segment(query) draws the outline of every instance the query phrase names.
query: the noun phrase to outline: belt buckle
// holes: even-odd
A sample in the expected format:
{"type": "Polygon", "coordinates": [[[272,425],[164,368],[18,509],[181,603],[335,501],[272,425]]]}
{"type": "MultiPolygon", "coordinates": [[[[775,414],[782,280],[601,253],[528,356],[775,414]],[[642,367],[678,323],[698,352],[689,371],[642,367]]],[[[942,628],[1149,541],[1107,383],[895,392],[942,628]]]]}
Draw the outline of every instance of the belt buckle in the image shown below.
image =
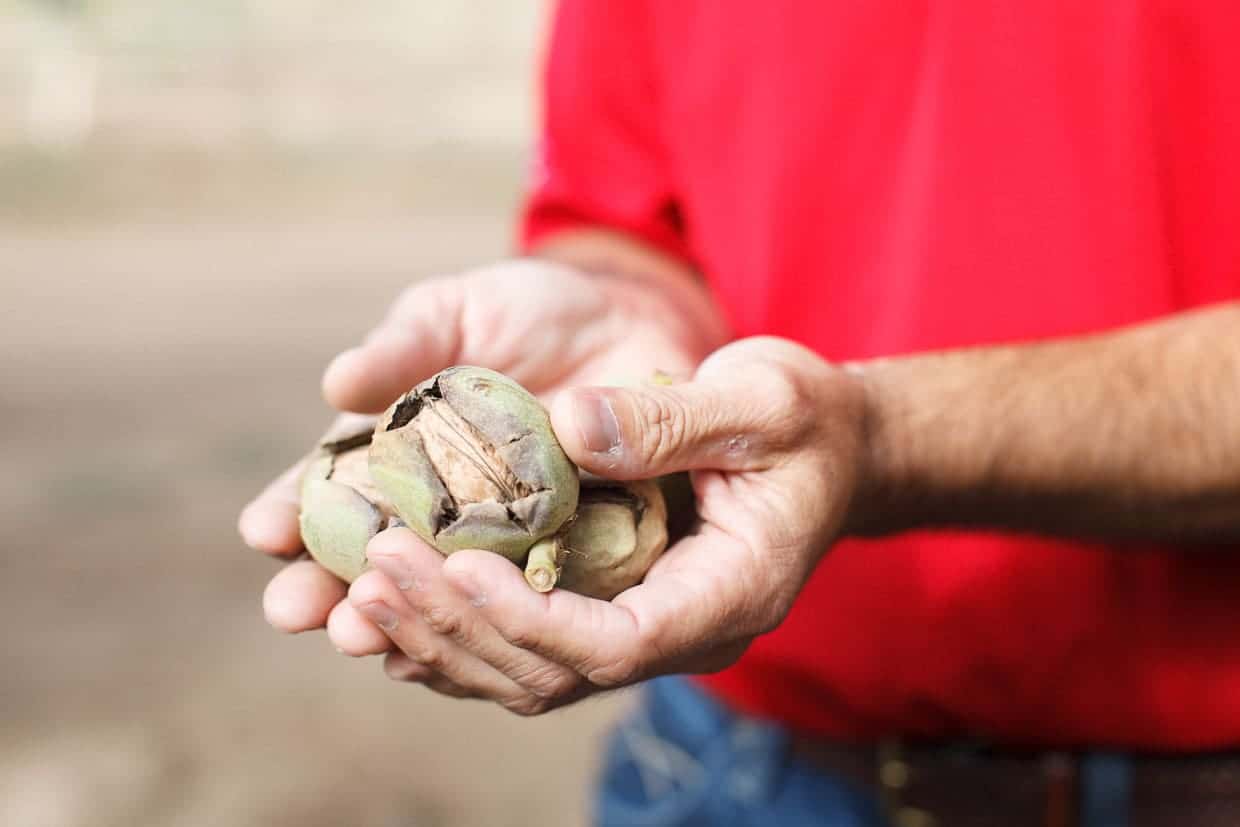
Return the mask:
{"type": "Polygon", "coordinates": [[[1065,752],[1049,752],[1044,755],[1041,762],[1041,769],[1045,790],[1045,810],[1044,823],[1049,827],[1075,827],[1078,821],[1077,761],[1072,754],[1065,752]]]}
{"type": "Polygon", "coordinates": [[[906,757],[903,743],[897,739],[886,739],[879,742],[876,752],[876,773],[879,784],[880,803],[893,827],[938,827],[938,820],[930,812],[923,809],[906,805],[904,801],[904,792],[910,780],[910,767],[906,757]]]}
{"type": "MultiPolygon", "coordinates": [[[[924,809],[908,805],[903,798],[911,776],[911,768],[902,742],[897,739],[887,739],[879,742],[876,752],[876,766],[881,807],[893,827],[939,827],[939,819],[932,813],[924,809]]],[[[1076,827],[1076,763],[1072,754],[1061,752],[1048,752],[1041,757],[1041,773],[1044,783],[1045,807],[1043,823],[1048,827],[1076,827]]]]}

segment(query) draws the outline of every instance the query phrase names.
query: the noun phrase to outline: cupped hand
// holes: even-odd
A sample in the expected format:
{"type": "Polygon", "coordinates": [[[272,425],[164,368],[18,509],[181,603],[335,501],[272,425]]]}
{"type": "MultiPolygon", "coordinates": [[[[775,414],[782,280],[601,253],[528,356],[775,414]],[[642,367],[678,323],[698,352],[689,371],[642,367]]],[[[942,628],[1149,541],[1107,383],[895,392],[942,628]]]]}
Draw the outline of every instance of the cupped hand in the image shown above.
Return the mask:
{"type": "MultiPolygon", "coordinates": [[[[585,383],[618,382],[640,378],[657,369],[686,376],[716,343],[691,323],[669,297],[637,279],[587,273],[543,260],[515,260],[456,276],[421,282],[409,288],[395,302],[384,320],[356,347],[339,354],[324,373],[323,390],[328,403],[343,411],[377,413],[420,381],[453,364],[476,364],[506,373],[546,400],[561,389],[585,383]]],[[[387,651],[392,643],[345,600],[346,586],[311,560],[296,560],[271,579],[264,596],[264,612],[273,626],[292,633],[326,626],[337,648],[356,655],[387,651]]],[[[278,557],[295,558],[303,552],[297,521],[299,465],[280,476],[242,512],[238,527],[248,545],[278,557]]]]}
{"type": "Polygon", "coordinates": [[[735,661],[754,638],[780,624],[816,563],[842,529],[865,466],[865,391],[860,379],[790,342],[765,338],[739,341],[716,352],[700,365],[692,381],[666,387],[572,389],[556,397],[551,413],[557,435],[570,457],[586,470],[616,479],[642,478],[689,469],[702,526],[668,550],[639,584],[606,603],[560,590],[541,595],[528,588],[519,569],[502,557],[482,551],[461,551],[445,559],[406,529],[387,530],[373,539],[367,553],[376,570],[365,574],[350,588],[349,603],[399,647],[386,658],[390,677],[422,683],[445,695],[489,699],[521,714],[538,714],[595,692],[667,673],[714,671],[735,661]]]}

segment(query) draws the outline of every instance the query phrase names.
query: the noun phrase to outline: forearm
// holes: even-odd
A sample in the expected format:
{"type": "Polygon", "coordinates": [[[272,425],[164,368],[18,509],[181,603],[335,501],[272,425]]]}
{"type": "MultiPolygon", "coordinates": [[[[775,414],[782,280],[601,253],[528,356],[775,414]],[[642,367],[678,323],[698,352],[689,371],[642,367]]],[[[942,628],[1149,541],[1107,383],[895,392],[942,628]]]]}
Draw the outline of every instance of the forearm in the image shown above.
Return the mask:
{"type": "Polygon", "coordinates": [[[870,398],[868,481],[857,499],[852,529],[859,533],[882,533],[923,526],[972,526],[1116,540],[1164,540],[1207,544],[1240,542],[1240,303],[1232,303],[1108,334],[1022,346],[984,348],[879,361],[861,366],[870,398]]]}
{"type": "Polygon", "coordinates": [[[532,250],[532,255],[568,265],[609,280],[619,301],[641,300],[650,298],[667,307],[675,317],[678,333],[692,350],[703,357],[724,344],[731,338],[728,326],[716,302],[698,273],[688,264],[630,236],[600,228],[583,228],[552,235],[532,250]]]}

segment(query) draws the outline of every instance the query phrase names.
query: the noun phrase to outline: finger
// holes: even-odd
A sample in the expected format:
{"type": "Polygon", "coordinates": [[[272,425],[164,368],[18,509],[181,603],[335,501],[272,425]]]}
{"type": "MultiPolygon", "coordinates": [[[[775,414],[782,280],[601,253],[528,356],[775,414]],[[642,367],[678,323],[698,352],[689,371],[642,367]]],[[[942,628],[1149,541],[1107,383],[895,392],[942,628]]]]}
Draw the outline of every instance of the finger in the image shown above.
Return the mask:
{"type": "Polygon", "coordinates": [[[416,285],[399,299],[389,319],[373,332],[361,346],[343,352],[334,359],[325,371],[322,386],[324,396],[330,404],[342,410],[375,413],[382,411],[402,394],[424,379],[454,363],[460,350],[462,291],[456,280],[442,279],[416,285]]]}
{"type": "Polygon", "coordinates": [[[270,624],[281,631],[296,633],[325,627],[331,609],[345,597],[346,591],[344,583],[311,560],[292,562],[273,577],[266,588],[263,597],[264,614],[270,624]]]}
{"type": "Polygon", "coordinates": [[[526,694],[520,687],[493,668],[456,644],[452,639],[437,632],[414,610],[397,595],[391,594],[393,587],[380,572],[371,572],[357,580],[350,592],[350,600],[360,612],[374,622],[409,659],[427,670],[428,676],[423,682],[430,684],[433,676],[440,676],[465,691],[503,703],[512,702],[526,694]]]}
{"type": "Polygon", "coordinates": [[[390,679],[398,681],[423,684],[437,693],[454,698],[476,698],[475,694],[458,685],[439,674],[414,661],[398,649],[388,653],[384,662],[384,672],[390,679]]]}
{"type": "Polygon", "coordinates": [[[390,639],[372,622],[361,614],[346,600],[340,600],[331,611],[327,620],[327,630],[329,638],[337,649],[343,653],[355,657],[383,654],[390,651],[394,648],[390,639]]]}
{"type": "MultiPolygon", "coordinates": [[[[548,699],[566,696],[581,680],[572,670],[510,644],[487,622],[477,607],[471,604],[443,575],[445,558],[407,529],[397,529],[377,535],[368,548],[368,556],[375,568],[385,572],[398,587],[405,586],[403,593],[410,606],[437,632],[448,637],[528,693],[548,699]]],[[[500,555],[484,552],[515,572],[521,571],[500,555]]],[[[522,575],[519,588],[530,589],[522,575]]]]}
{"type": "Polygon", "coordinates": [[[510,644],[572,668],[588,680],[601,686],[612,685],[607,672],[623,662],[625,674],[616,678],[618,683],[638,678],[638,668],[628,669],[628,661],[640,650],[641,630],[634,615],[613,604],[590,599],[558,589],[544,595],[530,589],[519,572],[504,560],[486,552],[462,551],[454,554],[445,565],[445,577],[456,586],[510,644]]]}
{"type": "Polygon", "coordinates": [[[384,658],[383,668],[386,675],[392,680],[408,682],[422,682],[433,675],[433,672],[426,667],[414,661],[398,649],[391,649],[384,658]]]}
{"type": "Polygon", "coordinates": [[[445,562],[444,576],[481,609],[487,620],[508,642],[574,669],[591,683],[601,687],[621,686],[695,662],[704,654],[754,634],[744,595],[749,573],[739,561],[749,557],[740,544],[718,531],[709,529],[683,541],[666,554],[706,561],[706,565],[663,564],[661,575],[627,591],[610,602],[589,599],[560,589],[543,595],[518,586],[522,575],[485,552],[459,551],[445,562]]]}
{"type": "Polygon", "coordinates": [[[238,529],[245,543],[252,548],[277,556],[294,556],[303,550],[298,522],[299,506],[298,482],[304,466],[304,461],[289,469],[274,481],[242,510],[238,523],[238,529]]]}
{"type": "Polygon", "coordinates": [[[338,415],[318,441],[320,445],[324,445],[343,440],[350,441],[359,435],[373,431],[377,420],[377,416],[366,414],[361,414],[345,412],[338,415]]]}
{"type": "Polygon", "coordinates": [[[569,457],[589,471],[614,479],[647,478],[675,472],[707,468],[734,471],[761,469],[776,437],[772,427],[782,422],[775,410],[748,393],[748,388],[721,381],[694,381],[672,386],[649,385],[638,388],[578,388],[560,394],[552,404],[551,417],[556,434],[569,457]]]}
{"type": "MultiPolygon", "coordinates": [[[[497,633],[474,606],[443,578],[444,558],[405,528],[383,532],[371,541],[367,555],[376,569],[386,575],[386,583],[357,581],[350,593],[352,602],[378,600],[385,605],[394,604],[397,615],[416,617],[422,622],[403,636],[384,629],[409,654],[411,647],[428,646],[445,660],[434,668],[456,682],[502,702],[513,702],[529,694],[548,700],[566,697],[581,681],[572,670],[514,646],[497,633]],[[430,642],[420,637],[429,633],[430,642]],[[513,687],[521,691],[514,696],[513,687]]],[[[518,574],[518,568],[497,555],[490,555],[518,574]]],[[[519,588],[529,590],[528,585],[518,576],[519,588]]],[[[413,654],[419,661],[431,653],[413,654]]]]}

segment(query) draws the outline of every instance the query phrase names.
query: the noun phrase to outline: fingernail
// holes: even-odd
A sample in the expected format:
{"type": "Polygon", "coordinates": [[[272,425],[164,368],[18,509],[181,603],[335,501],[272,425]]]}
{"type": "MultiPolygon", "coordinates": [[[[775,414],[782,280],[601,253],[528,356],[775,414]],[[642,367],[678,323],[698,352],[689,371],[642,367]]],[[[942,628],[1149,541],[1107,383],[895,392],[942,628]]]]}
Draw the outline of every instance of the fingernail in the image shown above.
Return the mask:
{"type": "Polygon", "coordinates": [[[587,450],[596,453],[615,453],[620,450],[621,441],[618,421],[610,401],[606,396],[598,392],[586,391],[576,395],[574,402],[574,414],[582,441],[587,450]]]}
{"type": "Polygon", "coordinates": [[[412,570],[406,562],[400,558],[381,555],[376,555],[369,558],[371,564],[390,579],[400,590],[407,591],[414,587],[415,581],[412,570]]]}
{"type": "Polygon", "coordinates": [[[358,607],[361,612],[383,630],[387,632],[395,631],[399,625],[399,617],[387,606],[379,601],[358,607]]]}

